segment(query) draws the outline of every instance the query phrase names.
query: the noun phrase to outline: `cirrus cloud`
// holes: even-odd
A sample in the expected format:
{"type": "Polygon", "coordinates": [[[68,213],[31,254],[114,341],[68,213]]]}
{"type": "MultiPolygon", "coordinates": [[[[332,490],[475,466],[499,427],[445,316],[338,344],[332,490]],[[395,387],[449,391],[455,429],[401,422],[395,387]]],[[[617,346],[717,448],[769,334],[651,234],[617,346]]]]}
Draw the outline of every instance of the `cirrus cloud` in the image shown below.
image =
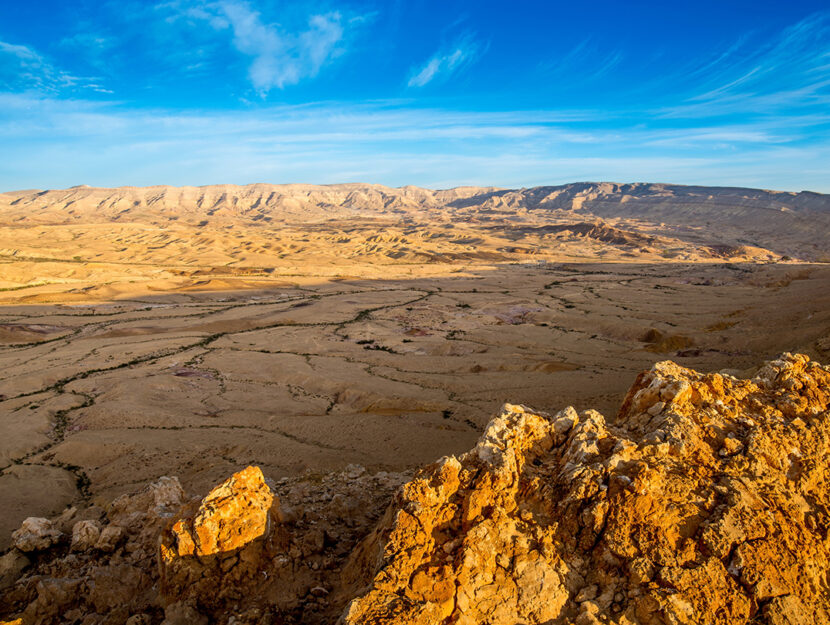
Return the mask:
{"type": "Polygon", "coordinates": [[[98,91],[106,91],[91,78],[76,76],[55,66],[46,57],[30,46],[9,43],[4,41],[0,41],[0,89],[11,91],[31,90],[49,93],[54,93],[71,88],[88,88],[98,91]]]}
{"type": "Polygon", "coordinates": [[[444,80],[475,60],[480,54],[481,46],[475,42],[471,36],[466,36],[457,40],[453,45],[438,51],[424,64],[414,72],[408,82],[408,87],[423,87],[436,80],[444,80]]]}

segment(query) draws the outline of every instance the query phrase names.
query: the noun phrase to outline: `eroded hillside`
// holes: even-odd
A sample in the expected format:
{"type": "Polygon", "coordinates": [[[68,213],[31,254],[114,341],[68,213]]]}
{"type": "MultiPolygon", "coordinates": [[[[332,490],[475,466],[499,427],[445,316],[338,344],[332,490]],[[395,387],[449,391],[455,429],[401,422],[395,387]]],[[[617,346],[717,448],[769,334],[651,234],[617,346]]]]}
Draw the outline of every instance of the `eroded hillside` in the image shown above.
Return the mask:
{"type": "Polygon", "coordinates": [[[390,188],[377,185],[222,185],[202,187],[90,188],[0,193],[0,288],[22,290],[16,294],[31,301],[80,300],[82,296],[106,297],[106,292],[97,292],[103,282],[115,294],[185,289],[212,279],[240,283],[276,275],[341,275],[360,270],[369,274],[381,267],[481,264],[505,262],[598,260],[660,262],[778,261],[792,259],[815,261],[830,260],[830,198],[821,194],[648,184],[581,183],[519,190],[467,187],[438,191],[412,187],[390,188]]]}

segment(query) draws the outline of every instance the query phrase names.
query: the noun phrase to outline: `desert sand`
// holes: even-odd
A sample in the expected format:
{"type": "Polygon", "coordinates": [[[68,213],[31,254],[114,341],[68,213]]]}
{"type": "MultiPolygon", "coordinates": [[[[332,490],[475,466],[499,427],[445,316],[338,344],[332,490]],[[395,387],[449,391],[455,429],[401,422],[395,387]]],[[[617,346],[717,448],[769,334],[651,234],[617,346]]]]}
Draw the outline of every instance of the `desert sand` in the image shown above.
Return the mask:
{"type": "Polygon", "coordinates": [[[241,468],[256,464],[269,480],[324,474],[358,464],[367,472],[404,472],[472,447],[490,419],[506,401],[557,410],[568,405],[615,415],[633,379],[666,358],[696,370],[751,376],[760,364],[790,350],[827,360],[830,349],[830,195],[650,184],[581,183],[532,189],[460,188],[443,191],[370,185],[271,185],[14,191],[0,194],[0,541],[3,550],[24,518],[56,516],[67,506],[104,505],[163,476],[176,476],[187,492],[203,493],[241,468]]]}

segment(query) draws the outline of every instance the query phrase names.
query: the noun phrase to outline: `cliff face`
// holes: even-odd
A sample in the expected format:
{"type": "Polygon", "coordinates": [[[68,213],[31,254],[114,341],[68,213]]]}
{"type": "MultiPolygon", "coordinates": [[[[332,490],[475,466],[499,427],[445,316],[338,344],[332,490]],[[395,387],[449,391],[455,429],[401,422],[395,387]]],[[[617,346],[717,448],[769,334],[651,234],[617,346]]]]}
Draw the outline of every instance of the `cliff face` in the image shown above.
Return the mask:
{"type": "Polygon", "coordinates": [[[827,458],[830,451],[830,370],[799,355],[786,355],[763,366],[752,381],[695,372],[665,361],[639,376],[615,419],[607,420],[594,410],[577,414],[571,407],[551,416],[520,406],[506,405],[470,452],[425,467],[390,496],[404,475],[369,475],[357,468],[319,480],[267,482],[256,467],[239,472],[204,498],[185,503],[178,482],[168,478],[103,510],[68,513],[55,520],[31,520],[14,536],[18,547],[2,557],[0,613],[31,623],[249,623],[436,624],[555,624],[830,623],[830,589],[826,573],[830,555],[827,458]]]}

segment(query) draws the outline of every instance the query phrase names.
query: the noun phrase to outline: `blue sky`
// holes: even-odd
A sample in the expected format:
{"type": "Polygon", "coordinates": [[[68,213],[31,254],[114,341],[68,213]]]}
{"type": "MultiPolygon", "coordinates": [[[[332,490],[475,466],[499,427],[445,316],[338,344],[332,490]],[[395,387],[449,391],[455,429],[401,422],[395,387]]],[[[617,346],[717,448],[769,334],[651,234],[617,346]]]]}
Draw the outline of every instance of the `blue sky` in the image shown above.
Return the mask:
{"type": "Polygon", "coordinates": [[[372,182],[440,188],[469,184],[521,187],[584,180],[642,181],[744,186],[830,192],[830,9],[825,1],[738,1],[658,2],[597,0],[591,3],[393,0],[368,2],[205,0],[48,1],[0,2],[0,189],[59,188],[82,183],[99,186],[273,182],[372,182]]]}

